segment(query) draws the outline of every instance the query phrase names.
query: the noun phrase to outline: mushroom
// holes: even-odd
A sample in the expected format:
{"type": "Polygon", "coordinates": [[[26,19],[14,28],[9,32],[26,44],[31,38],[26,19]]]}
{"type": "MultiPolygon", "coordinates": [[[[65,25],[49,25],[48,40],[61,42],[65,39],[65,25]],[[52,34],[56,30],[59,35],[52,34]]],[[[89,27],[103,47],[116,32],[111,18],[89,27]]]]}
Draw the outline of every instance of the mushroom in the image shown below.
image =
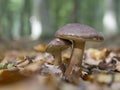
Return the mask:
{"type": "Polygon", "coordinates": [[[56,61],[55,60],[55,65],[61,65],[62,63],[61,56],[61,52],[71,46],[71,42],[70,41],[57,38],[53,40],[47,45],[46,52],[51,53],[54,57],[56,61]]]}
{"type": "Polygon", "coordinates": [[[102,41],[104,40],[103,36],[102,36],[94,29],[86,25],[84,25],[76,23],[70,23],[72,24],[68,24],[64,26],[57,31],[55,36],[58,38],[69,40],[72,40],[73,48],[71,57],[71,61],[70,61],[71,63],[67,69],[65,73],[67,75],[69,75],[71,72],[73,64],[75,64],[75,62],[77,63],[76,66],[77,64],[80,69],[81,67],[83,56],[85,46],[85,42],[88,41],[102,41]]]}

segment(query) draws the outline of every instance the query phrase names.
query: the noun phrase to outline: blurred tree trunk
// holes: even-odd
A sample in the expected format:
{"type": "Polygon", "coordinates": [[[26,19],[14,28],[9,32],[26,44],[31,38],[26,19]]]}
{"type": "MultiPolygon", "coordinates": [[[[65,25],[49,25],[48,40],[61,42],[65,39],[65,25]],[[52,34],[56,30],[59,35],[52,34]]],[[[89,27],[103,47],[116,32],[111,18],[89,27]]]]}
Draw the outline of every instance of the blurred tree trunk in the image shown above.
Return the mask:
{"type": "Polygon", "coordinates": [[[114,8],[116,17],[117,25],[117,30],[119,34],[120,32],[120,0],[114,0],[114,8]]]}
{"type": "Polygon", "coordinates": [[[52,36],[50,35],[53,35],[53,31],[51,31],[51,25],[50,14],[50,10],[49,3],[50,5],[50,0],[41,0],[39,7],[39,11],[40,19],[42,26],[42,37],[41,35],[40,39],[47,39],[52,36]]]}
{"type": "Polygon", "coordinates": [[[12,31],[13,23],[13,17],[12,19],[13,15],[12,17],[13,13],[9,8],[9,1],[7,1],[3,3],[6,4],[6,8],[4,5],[3,8],[5,8],[4,11],[5,9],[3,17],[4,15],[7,17],[4,17],[6,20],[6,26],[5,24],[6,32],[6,38],[9,39],[13,39],[12,33],[13,29],[12,31]]]}
{"type": "MultiPolygon", "coordinates": [[[[103,26],[103,19],[105,11],[105,1],[103,0],[98,0],[100,1],[96,1],[96,5],[95,3],[93,8],[95,9],[95,17],[92,18],[95,18],[94,23],[95,24],[93,24],[96,29],[97,30],[101,32],[104,32],[103,29],[104,31],[103,26]]],[[[94,0],[93,1],[94,3],[94,0]]]]}
{"type": "Polygon", "coordinates": [[[2,22],[1,24],[2,18],[2,0],[0,0],[0,39],[1,39],[3,35],[1,34],[3,34],[2,31],[2,24],[1,26],[2,22]]]}
{"type": "Polygon", "coordinates": [[[90,8],[89,8],[87,17],[89,17],[87,19],[89,23],[87,24],[89,25],[95,28],[96,28],[96,30],[103,32],[103,23],[104,9],[104,0],[97,1],[91,0],[88,4],[90,8]]]}
{"type": "Polygon", "coordinates": [[[8,21],[7,19],[8,23],[7,29],[8,33],[8,39],[11,39],[12,41],[13,37],[13,28],[12,30],[13,26],[13,22],[12,13],[10,12],[9,11],[7,17],[8,21]]]}
{"type": "Polygon", "coordinates": [[[59,0],[60,1],[55,1],[56,5],[54,6],[56,6],[55,11],[55,17],[54,20],[55,18],[54,22],[55,20],[54,24],[55,22],[54,30],[57,30],[59,26],[60,12],[59,14],[60,11],[62,0],[61,1],[59,0]],[[59,3],[59,4],[58,5],[58,3],[59,3]]]}
{"type": "Polygon", "coordinates": [[[21,22],[20,20],[21,24],[20,31],[20,36],[27,36],[31,34],[31,27],[30,23],[31,9],[32,9],[31,4],[31,0],[27,1],[29,0],[25,0],[21,13],[21,20],[20,18],[21,22]]]}
{"type": "Polygon", "coordinates": [[[24,13],[25,11],[25,19],[26,19],[25,23],[26,23],[25,27],[24,31],[25,29],[25,35],[27,35],[27,36],[31,34],[31,29],[30,20],[32,8],[32,1],[31,0],[27,1],[29,0],[25,0],[25,6],[24,11],[25,9],[24,13]]]}
{"type": "Polygon", "coordinates": [[[23,15],[24,17],[24,13],[22,12],[20,16],[20,37],[24,36],[24,20],[23,22],[24,18],[23,15]]]}
{"type": "Polygon", "coordinates": [[[6,22],[7,18],[6,20],[7,15],[6,17],[7,11],[7,6],[9,2],[8,0],[7,1],[5,0],[0,0],[0,23],[1,27],[0,25],[1,33],[3,35],[0,35],[4,38],[8,37],[8,29],[7,28],[8,22],[6,22]]]}
{"type": "MultiPolygon", "coordinates": [[[[65,22],[67,22],[66,20],[67,20],[67,18],[70,16],[70,18],[72,17],[70,15],[69,12],[66,12],[67,15],[66,15],[67,17],[65,17],[63,16],[64,13],[61,13],[62,11],[67,8],[62,8],[66,6],[67,7],[67,3],[72,2],[71,0],[68,1],[64,1],[65,0],[57,1],[55,0],[55,3],[54,3],[55,5],[54,5],[55,7],[53,8],[55,13],[54,14],[55,15],[55,18],[54,18],[54,31],[57,31],[62,26],[65,24],[65,22]],[[63,21],[63,22],[62,22],[63,21]],[[63,24],[63,25],[62,24],[63,24]]],[[[72,4],[71,5],[72,5],[72,4]]],[[[71,19],[70,19],[71,20],[71,19]]]]}
{"type": "Polygon", "coordinates": [[[73,0],[73,8],[72,15],[71,19],[72,17],[72,22],[77,23],[79,22],[80,12],[81,14],[80,5],[81,0],[73,0]]]}

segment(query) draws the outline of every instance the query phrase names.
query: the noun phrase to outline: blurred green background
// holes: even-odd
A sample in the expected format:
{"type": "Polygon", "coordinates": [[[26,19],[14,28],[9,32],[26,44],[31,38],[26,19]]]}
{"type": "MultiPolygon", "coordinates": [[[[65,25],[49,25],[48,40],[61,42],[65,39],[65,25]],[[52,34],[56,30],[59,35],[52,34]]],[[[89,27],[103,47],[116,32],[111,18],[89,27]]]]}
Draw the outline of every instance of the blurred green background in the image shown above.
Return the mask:
{"type": "Polygon", "coordinates": [[[64,25],[68,23],[79,23],[86,24],[94,28],[103,34],[107,37],[108,36],[119,34],[120,34],[120,0],[0,0],[0,38],[3,39],[17,40],[21,39],[40,40],[48,40],[53,38],[54,36],[55,31],[57,30],[64,25]]]}

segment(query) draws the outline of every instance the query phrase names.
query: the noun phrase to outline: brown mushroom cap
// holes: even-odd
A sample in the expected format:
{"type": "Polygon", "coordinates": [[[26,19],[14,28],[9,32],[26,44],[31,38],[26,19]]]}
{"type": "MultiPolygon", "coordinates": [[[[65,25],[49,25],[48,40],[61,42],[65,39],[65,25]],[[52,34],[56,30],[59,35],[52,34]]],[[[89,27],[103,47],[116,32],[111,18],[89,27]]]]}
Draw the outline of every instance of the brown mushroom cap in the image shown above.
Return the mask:
{"type": "Polygon", "coordinates": [[[59,29],[56,33],[56,37],[65,39],[74,40],[89,41],[103,41],[104,40],[103,36],[98,33],[94,28],[89,27],[89,26],[76,23],[70,23],[72,24],[68,24],[59,29]]]}
{"type": "Polygon", "coordinates": [[[59,49],[61,51],[67,48],[71,45],[71,42],[70,41],[57,38],[53,40],[47,45],[47,47],[46,51],[50,53],[52,52],[56,52],[54,51],[58,52],[59,49]]]}

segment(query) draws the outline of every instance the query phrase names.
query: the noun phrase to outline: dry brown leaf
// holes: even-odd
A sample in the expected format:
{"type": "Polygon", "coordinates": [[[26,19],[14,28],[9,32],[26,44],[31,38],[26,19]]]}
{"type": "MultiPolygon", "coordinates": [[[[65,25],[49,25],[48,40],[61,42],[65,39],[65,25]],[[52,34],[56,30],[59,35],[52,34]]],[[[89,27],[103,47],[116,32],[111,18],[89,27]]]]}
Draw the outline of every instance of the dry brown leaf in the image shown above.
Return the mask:
{"type": "Polygon", "coordinates": [[[35,51],[40,52],[45,52],[46,50],[46,44],[42,43],[43,44],[40,44],[36,46],[33,47],[35,51]]]}
{"type": "Polygon", "coordinates": [[[30,75],[35,74],[38,72],[39,74],[40,70],[40,69],[45,62],[44,60],[40,60],[42,61],[38,61],[34,63],[27,65],[29,66],[24,67],[24,70],[22,71],[23,75],[24,73],[29,75],[30,73],[30,75]]]}
{"type": "Polygon", "coordinates": [[[105,48],[106,49],[100,50],[91,48],[87,50],[88,55],[89,54],[88,58],[89,57],[96,60],[102,60],[106,58],[110,52],[110,51],[105,48]]]}
{"type": "Polygon", "coordinates": [[[14,68],[10,69],[0,70],[0,85],[6,84],[10,84],[16,82],[25,78],[27,77],[23,75],[22,75],[17,68],[14,68]]]}

